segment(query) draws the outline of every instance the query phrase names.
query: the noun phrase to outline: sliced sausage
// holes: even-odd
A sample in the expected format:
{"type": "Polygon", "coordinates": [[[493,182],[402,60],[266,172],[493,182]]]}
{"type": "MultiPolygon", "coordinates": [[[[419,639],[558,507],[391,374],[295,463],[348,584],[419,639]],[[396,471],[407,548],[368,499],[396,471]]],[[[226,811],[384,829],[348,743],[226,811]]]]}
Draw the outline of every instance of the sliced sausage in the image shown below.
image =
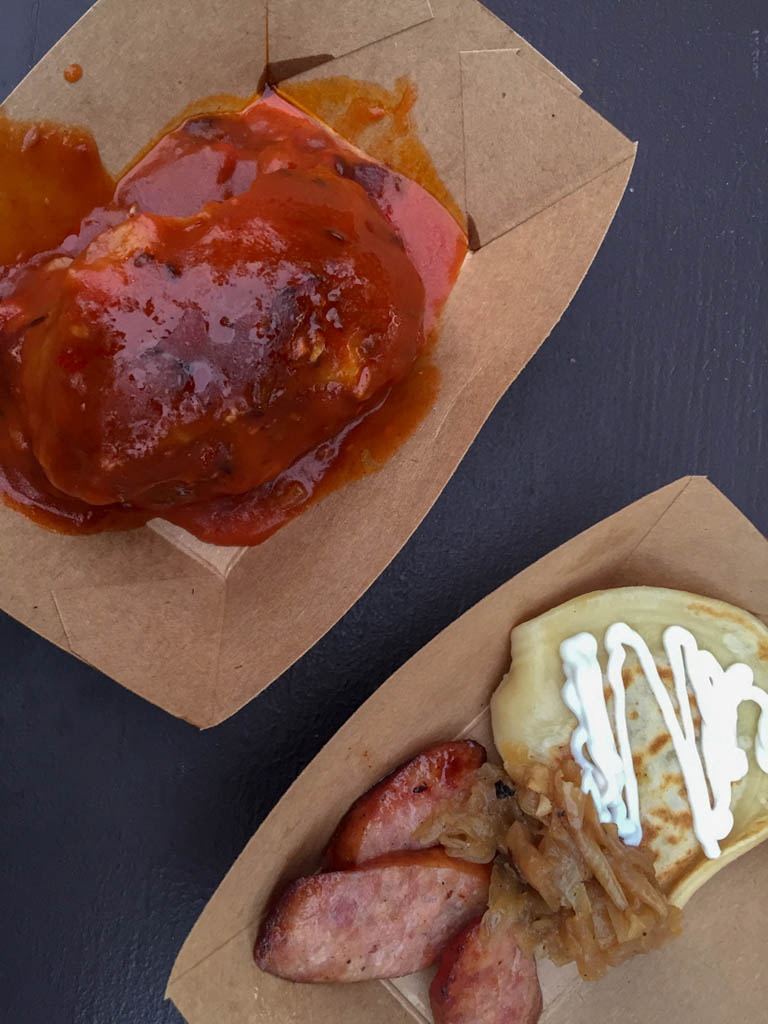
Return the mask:
{"type": "Polygon", "coordinates": [[[445,801],[462,797],[471,787],[475,772],[486,761],[486,752],[481,745],[473,741],[456,741],[443,743],[429,748],[382,780],[356,801],[339,824],[326,850],[324,864],[327,870],[337,870],[355,865],[391,851],[423,848],[424,844],[412,839],[412,832],[445,801]]]}
{"type": "Polygon", "coordinates": [[[352,870],[309,876],[291,884],[264,921],[254,951],[256,963],[263,970],[290,980],[304,982],[350,982],[376,978],[399,977],[433,964],[451,937],[483,909],[487,901],[491,866],[474,864],[450,858],[438,849],[387,854],[352,870]]]}
{"type": "Polygon", "coordinates": [[[482,923],[482,918],[477,918],[455,937],[443,954],[438,970],[430,987],[430,997],[435,1024],[535,1024],[542,1011],[542,997],[534,959],[524,954],[518,947],[512,934],[502,927],[490,932],[482,923]]]}

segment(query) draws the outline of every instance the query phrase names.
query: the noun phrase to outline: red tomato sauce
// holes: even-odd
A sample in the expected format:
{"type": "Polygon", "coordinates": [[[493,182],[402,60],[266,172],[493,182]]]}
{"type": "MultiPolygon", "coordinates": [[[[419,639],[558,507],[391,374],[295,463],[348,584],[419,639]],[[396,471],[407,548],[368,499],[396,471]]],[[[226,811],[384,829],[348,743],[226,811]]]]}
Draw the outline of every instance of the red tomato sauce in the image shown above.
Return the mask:
{"type": "MultiPolygon", "coordinates": [[[[53,125],[22,125],[0,120],[0,489],[6,502],[45,527],[73,534],[133,528],[159,516],[209,541],[221,544],[258,544],[321,495],[380,467],[414,429],[434,401],[440,377],[428,358],[429,341],[466,251],[466,237],[455,219],[434,197],[440,183],[420,153],[425,188],[360,151],[275,92],[270,90],[242,110],[193,116],[165,135],[116,183],[104,172],[93,140],[84,132],[53,125]]],[[[357,142],[372,123],[389,118],[402,143],[392,165],[402,164],[411,130],[403,98],[348,83],[345,136],[357,142]]]]}

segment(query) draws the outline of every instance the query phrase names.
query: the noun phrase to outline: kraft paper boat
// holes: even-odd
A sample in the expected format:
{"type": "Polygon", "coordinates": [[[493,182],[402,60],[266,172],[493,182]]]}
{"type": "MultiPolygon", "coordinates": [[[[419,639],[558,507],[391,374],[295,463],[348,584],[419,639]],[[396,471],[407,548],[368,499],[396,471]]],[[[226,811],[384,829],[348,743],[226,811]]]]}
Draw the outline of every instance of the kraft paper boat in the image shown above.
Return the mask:
{"type": "MultiPolygon", "coordinates": [[[[14,512],[0,508],[1,607],[20,621],[154,703],[204,728],[233,714],[312,646],[377,578],[427,513],[497,401],[562,316],[605,235],[630,174],[636,147],[579,98],[579,89],[507,26],[473,0],[272,0],[269,7],[269,63],[289,96],[292,83],[344,75],[390,87],[404,75],[416,85],[418,130],[444,182],[468,217],[473,247],[449,302],[434,357],[443,376],[439,397],[419,428],[384,468],[323,499],[256,549],[208,546],[183,531],[159,522],[131,533],[69,538],[45,532],[14,512]]],[[[221,93],[249,96],[256,92],[267,62],[265,0],[131,0],[100,0],[23,81],[2,108],[11,119],[47,118],[84,125],[94,133],[107,168],[116,174],[190,102],[221,93]],[[77,61],[85,73],[76,85],[65,84],[62,70],[77,61]]]]}
{"type": "MultiPolygon", "coordinates": [[[[729,602],[768,622],[768,542],[706,478],[689,476],[654,492],[569,541],[505,583],[455,621],[400,668],[336,734],[299,777],[258,830],[215,893],[181,949],[166,991],[190,1024],[295,1024],[407,1024],[431,1022],[427,989],[431,975],[425,972],[392,982],[325,985],[297,985],[260,972],[253,962],[252,950],[266,900],[276,885],[313,871],[332,830],[352,801],[383,775],[434,742],[464,735],[479,740],[492,749],[488,701],[510,665],[510,628],[573,597],[604,588],[643,584],[684,590],[729,602]]],[[[768,937],[765,896],[768,885],[768,842],[718,872],[686,905],[682,936],[650,954],[634,958],[596,982],[582,982],[572,964],[564,969],[539,961],[545,1009],[539,1024],[645,1024],[669,1019],[688,1024],[764,1020],[768,989],[764,951],[768,937]]]]}

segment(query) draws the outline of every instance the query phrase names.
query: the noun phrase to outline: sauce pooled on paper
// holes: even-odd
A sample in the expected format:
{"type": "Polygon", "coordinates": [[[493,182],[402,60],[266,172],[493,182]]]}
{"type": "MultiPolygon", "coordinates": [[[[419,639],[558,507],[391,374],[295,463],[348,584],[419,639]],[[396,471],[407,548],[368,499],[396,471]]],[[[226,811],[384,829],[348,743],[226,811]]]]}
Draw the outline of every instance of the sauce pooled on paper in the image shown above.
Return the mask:
{"type": "Polygon", "coordinates": [[[115,186],[102,169],[94,143],[85,133],[50,126],[1,123],[0,145],[8,157],[0,178],[0,415],[0,486],[7,502],[47,527],[73,533],[132,528],[160,515],[206,540],[228,544],[257,544],[321,494],[375,467],[410,433],[435,396],[435,372],[422,355],[466,250],[464,234],[450,213],[421,186],[366,156],[274,92],[268,92],[241,112],[194,117],[164,137],[115,186]]]}

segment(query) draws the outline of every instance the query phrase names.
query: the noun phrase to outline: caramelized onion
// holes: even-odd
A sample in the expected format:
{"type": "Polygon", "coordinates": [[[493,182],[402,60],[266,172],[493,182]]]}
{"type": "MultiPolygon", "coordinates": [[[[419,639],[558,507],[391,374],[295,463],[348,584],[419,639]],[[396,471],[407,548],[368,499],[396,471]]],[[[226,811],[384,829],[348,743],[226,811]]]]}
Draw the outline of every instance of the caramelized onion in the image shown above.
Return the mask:
{"type": "Polygon", "coordinates": [[[656,947],[680,932],[680,911],[666,900],[656,879],[651,851],[643,847],[632,848],[621,842],[615,825],[600,823],[593,800],[581,791],[579,768],[569,756],[550,766],[521,759],[511,778],[500,768],[486,764],[480,769],[470,795],[460,803],[443,807],[418,829],[417,837],[443,845],[450,855],[482,862],[494,861],[487,919],[490,928],[511,928],[525,953],[547,957],[559,965],[574,961],[585,980],[599,978],[611,966],[656,947]]]}
{"type": "Polygon", "coordinates": [[[441,844],[450,856],[474,862],[490,863],[498,852],[505,849],[505,836],[510,826],[521,814],[515,796],[515,789],[507,775],[497,766],[485,764],[477,770],[476,780],[468,797],[463,802],[446,804],[414,831],[414,838],[428,845],[441,844]]]}

